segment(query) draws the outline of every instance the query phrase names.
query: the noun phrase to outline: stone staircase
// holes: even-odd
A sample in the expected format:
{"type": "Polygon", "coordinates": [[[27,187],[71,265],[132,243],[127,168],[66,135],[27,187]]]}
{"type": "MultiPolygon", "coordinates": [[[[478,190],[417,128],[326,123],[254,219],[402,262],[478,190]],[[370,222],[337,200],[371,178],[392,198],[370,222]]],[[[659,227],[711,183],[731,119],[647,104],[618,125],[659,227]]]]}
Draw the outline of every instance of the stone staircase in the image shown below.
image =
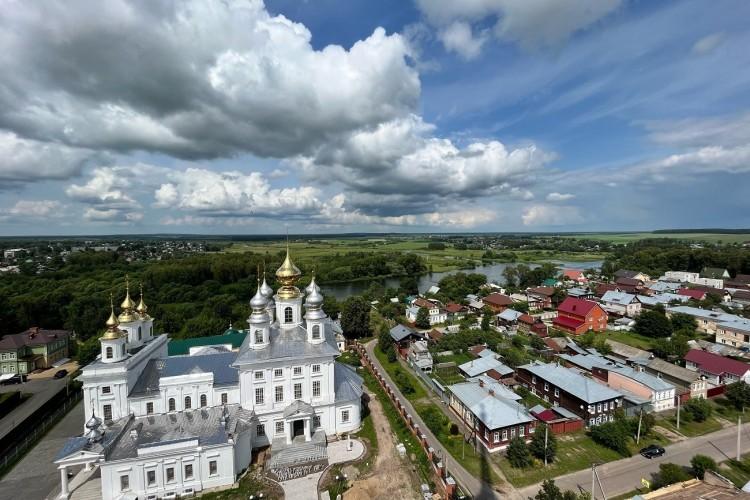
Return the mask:
{"type": "Polygon", "coordinates": [[[272,444],[271,451],[271,456],[267,463],[267,467],[275,469],[305,464],[306,463],[327,460],[328,456],[327,451],[327,443],[324,431],[317,431],[313,436],[311,441],[306,441],[301,437],[295,438],[291,444],[287,444],[284,439],[275,439],[272,444]]]}

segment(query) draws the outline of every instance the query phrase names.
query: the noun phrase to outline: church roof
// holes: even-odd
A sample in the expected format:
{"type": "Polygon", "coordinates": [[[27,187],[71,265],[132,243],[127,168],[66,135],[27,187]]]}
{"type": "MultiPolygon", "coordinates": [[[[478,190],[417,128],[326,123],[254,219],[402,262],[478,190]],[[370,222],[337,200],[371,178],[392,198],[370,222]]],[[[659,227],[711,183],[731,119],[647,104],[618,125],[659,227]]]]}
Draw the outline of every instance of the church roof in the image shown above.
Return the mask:
{"type": "Polygon", "coordinates": [[[363,390],[362,386],[363,382],[363,378],[357,374],[353,368],[345,364],[338,362],[334,362],[334,369],[335,397],[337,402],[342,401],[349,401],[358,400],[362,397],[363,390]]]}
{"type": "Polygon", "coordinates": [[[231,344],[234,350],[239,348],[247,335],[247,331],[237,331],[234,333],[225,333],[221,335],[217,335],[205,337],[200,337],[185,339],[170,339],[168,346],[168,355],[172,356],[188,354],[191,347],[215,345],[231,344]]]}
{"type": "Polygon", "coordinates": [[[270,342],[268,346],[262,349],[253,349],[249,347],[249,336],[241,347],[233,366],[237,366],[259,362],[288,358],[300,359],[314,357],[334,356],[340,354],[333,335],[326,335],[325,341],[319,344],[313,344],[307,341],[307,332],[302,326],[286,329],[272,328],[270,332],[270,342]]]}
{"type": "Polygon", "coordinates": [[[147,364],[130,393],[130,396],[145,395],[159,390],[159,380],[163,377],[170,377],[199,372],[213,373],[214,379],[214,385],[234,385],[239,383],[239,371],[231,365],[237,354],[233,352],[225,352],[224,353],[190,356],[171,356],[167,358],[149,360],[147,364]]]}

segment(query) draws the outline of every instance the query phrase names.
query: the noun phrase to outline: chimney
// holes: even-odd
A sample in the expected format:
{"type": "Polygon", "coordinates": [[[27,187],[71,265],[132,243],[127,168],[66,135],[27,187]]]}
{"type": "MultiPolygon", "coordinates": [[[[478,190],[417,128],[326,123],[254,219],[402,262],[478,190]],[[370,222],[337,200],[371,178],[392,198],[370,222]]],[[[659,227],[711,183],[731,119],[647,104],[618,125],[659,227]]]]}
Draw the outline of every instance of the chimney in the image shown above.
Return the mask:
{"type": "Polygon", "coordinates": [[[479,382],[479,386],[482,387],[484,387],[484,381],[480,378],[479,382]]]}
{"type": "Polygon", "coordinates": [[[489,390],[489,395],[492,396],[496,395],[495,394],[494,390],[492,389],[489,390]]]}

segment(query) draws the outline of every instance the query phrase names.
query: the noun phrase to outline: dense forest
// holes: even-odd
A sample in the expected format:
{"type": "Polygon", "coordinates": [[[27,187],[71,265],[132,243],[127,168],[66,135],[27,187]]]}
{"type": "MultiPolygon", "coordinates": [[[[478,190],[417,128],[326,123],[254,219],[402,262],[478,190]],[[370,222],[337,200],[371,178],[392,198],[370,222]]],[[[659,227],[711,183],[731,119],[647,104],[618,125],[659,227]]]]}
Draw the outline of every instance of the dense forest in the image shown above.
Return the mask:
{"type": "MultiPolygon", "coordinates": [[[[257,270],[267,266],[269,285],[276,287],[274,272],[283,260],[283,252],[272,254],[201,254],[178,259],[158,260],[140,263],[129,263],[116,252],[83,252],[70,255],[66,263],[57,270],[40,274],[4,275],[0,281],[0,334],[15,333],[31,326],[73,329],[80,341],[95,340],[101,331],[109,311],[109,294],[113,293],[116,307],[125,295],[125,276],[129,274],[132,294],[137,301],[139,283],[143,284],[145,301],[151,315],[157,318],[156,332],[168,332],[177,339],[218,334],[224,331],[230,323],[242,324],[249,313],[248,302],[256,288],[257,270]]],[[[334,254],[315,261],[295,260],[304,273],[301,287],[308,283],[314,270],[320,282],[339,280],[343,277],[364,278],[388,275],[418,275],[427,269],[420,257],[412,254],[376,255],[365,253],[334,254]]],[[[326,310],[338,311],[334,297],[326,297],[326,310]]]]}
{"type": "Polygon", "coordinates": [[[607,276],[611,276],[618,269],[631,269],[645,272],[653,276],[658,276],[669,270],[700,272],[705,267],[713,267],[726,268],[733,277],[738,273],[750,274],[750,248],[735,244],[716,245],[701,247],[695,247],[678,240],[670,239],[646,239],[614,248],[612,257],[607,259],[602,268],[602,273],[607,276]]]}

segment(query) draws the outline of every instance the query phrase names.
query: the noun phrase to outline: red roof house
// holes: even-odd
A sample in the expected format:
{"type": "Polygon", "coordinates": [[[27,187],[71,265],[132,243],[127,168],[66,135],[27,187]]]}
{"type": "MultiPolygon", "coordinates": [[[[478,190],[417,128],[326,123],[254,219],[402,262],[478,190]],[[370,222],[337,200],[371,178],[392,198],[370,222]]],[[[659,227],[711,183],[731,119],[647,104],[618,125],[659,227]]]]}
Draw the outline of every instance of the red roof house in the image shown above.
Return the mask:
{"type": "Polygon", "coordinates": [[[705,299],[707,295],[705,291],[694,289],[682,288],[677,291],[677,295],[686,296],[696,300],[701,301],[705,299]]]}
{"type": "Polygon", "coordinates": [[[608,317],[606,312],[600,305],[595,302],[571,297],[567,297],[558,308],[558,317],[553,320],[553,326],[558,329],[572,334],[579,335],[591,330],[597,332],[606,330],[608,317]]]}
{"type": "Polygon", "coordinates": [[[750,366],[746,363],[716,354],[698,349],[691,349],[685,356],[686,368],[697,371],[706,377],[710,381],[716,384],[728,384],[742,380],[746,382],[750,382],[750,366]]]}
{"type": "Polygon", "coordinates": [[[576,282],[580,284],[587,283],[588,279],[585,276],[581,270],[573,269],[565,269],[563,272],[563,279],[576,282]]]}
{"type": "Polygon", "coordinates": [[[499,293],[493,293],[484,297],[483,300],[484,304],[492,309],[493,313],[497,314],[502,312],[506,309],[513,304],[513,300],[509,296],[499,293]]]}

